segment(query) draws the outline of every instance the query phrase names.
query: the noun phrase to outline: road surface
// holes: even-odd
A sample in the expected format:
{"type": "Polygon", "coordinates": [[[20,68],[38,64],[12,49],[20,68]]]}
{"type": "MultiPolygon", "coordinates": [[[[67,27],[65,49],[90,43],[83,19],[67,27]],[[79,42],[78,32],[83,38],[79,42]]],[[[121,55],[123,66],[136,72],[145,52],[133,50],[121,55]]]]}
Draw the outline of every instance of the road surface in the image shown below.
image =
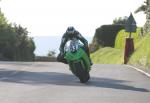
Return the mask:
{"type": "Polygon", "coordinates": [[[85,84],[80,83],[78,79],[69,71],[68,66],[61,63],[56,63],[44,62],[46,63],[38,62],[0,62],[0,103],[150,103],[150,78],[139,72],[131,68],[124,65],[112,65],[96,64],[92,66],[91,74],[91,78],[89,82],[85,84]]]}

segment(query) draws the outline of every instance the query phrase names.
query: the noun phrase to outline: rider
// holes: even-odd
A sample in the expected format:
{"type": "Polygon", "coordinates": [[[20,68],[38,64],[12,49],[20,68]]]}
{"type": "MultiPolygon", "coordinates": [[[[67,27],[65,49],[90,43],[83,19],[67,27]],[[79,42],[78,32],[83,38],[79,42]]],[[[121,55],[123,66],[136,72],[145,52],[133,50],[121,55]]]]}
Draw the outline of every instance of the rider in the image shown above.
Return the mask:
{"type": "Polygon", "coordinates": [[[91,65],[93,64],[90,58],[90,55],[88,45],[88,41],[76,30],[75,29],[73,26],[69,26],[71,27],[68,27],[61,40],[60,49],[59,47],[60,53],[57,58],[58,61],[60,62],[67,63],[66,59],[64,59],[64,47],[66,43],[68,40],[72,40],[74,38],[79,39],[84,45],[85,52],[86,52],[89,58],[91,65]]]}

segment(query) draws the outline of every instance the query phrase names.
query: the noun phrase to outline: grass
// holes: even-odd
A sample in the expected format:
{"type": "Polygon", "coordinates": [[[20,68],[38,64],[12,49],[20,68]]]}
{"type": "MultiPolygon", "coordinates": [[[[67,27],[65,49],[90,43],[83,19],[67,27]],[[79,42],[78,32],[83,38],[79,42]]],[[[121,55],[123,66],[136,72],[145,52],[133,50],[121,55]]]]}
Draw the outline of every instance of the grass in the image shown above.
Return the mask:
{"type": "Polygon", "coordinates": [[[97,64],[99,63],[104,64],[122,64],[123,62],[123,50],[119,49],[112,48],[108,47],[104,47],[106,48],[102,48],[95,52],[96,53],[91,54],[92,61],[97,64]]]}
{"type": "MultiPolygon", "coordinates": [[[[127,33],[123,30],[121,30],[118,34],[116,38],[115,47],[113,48],[108,47],[102,48],[101,48],[97,51],[95,53],[91,54],[91,57],[94,63],[107,64],[123,64],[124,56],[124,50],[125,42],[125,38],[129,36],[129,33],[127,33]]],[[[145,70],[149,72],[150,72],[150,36],[149,34],[142,36],[138,35],[140,34],[140,28],[137,28],[137,32],[136,33],[132,33],[132,37],[134,38],[134,42],[135,52],[130,56],[128,64],[140,67],[140,68],[145,70]]]]}
{"type": "MultiPolygon", "coordinates": [[[[115,48],[120,49],[124,49],[125,45],[125,38],[129,37],[129,33],[125,32],[125,30],[121,30],[117,35],[115,42],[115,48]]],[[[131,34],[132,38],[134,38],[134,44],[136,49],[137,45],[137,44],[141,38],[140,38],[139,34],[140,36],[140,30],[142,29],[138,28],[137,28],[136,32],[131,34]]]]}
{"type": "Polygon", "coordinates": [[[149,68],[150,71],[150,35],[147,35],[142,38],[141,39],[137,44],[137,46],[134,53],[132,54],[128,63],[132,65],[139,66],[146,70],[149,68]]]}
{"type": "MultiPolygon", "coordinates": [[[[103,48],[101,48],[97,51],[95,53],[91,54],[92,61],[95,63],[106,64],[123,64],[124,60],[124,52],[125,38],[129,36],[129,33],[127,33],[123,30],[121,30],[117,35],[116,39],[115,46],[114,48],[107,47],[103,48]]],[[[141,39],[139,39],[140,28],[137,28],[137,32],[136,33],[132,33],[132,37],[135,39],[133,40],[137,42],[141,39]]]]}

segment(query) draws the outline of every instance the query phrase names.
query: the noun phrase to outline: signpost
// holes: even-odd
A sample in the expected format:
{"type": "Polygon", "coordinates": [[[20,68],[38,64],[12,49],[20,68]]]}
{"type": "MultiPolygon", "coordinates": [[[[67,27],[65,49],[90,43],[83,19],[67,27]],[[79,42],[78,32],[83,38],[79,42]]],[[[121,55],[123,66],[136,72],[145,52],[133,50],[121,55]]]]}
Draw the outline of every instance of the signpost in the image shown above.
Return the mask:
{"type": "Polygon", "coordinates": [[[137,26],[136,28],[136,22],[132,14],[133,13],[131,13],[127,20],[125,24],[125,31],[130,33],[128,38],[126,38],[125,48],[124,57],[124,63],[125,65],[128,61],[129,56],[134,52],[134,44],[132,36],[131,38],[131,34],[132,32],[136,32],[136,30],[137,26]]]}
{"type": "Polygon", "coordinates": [[[136,32],[136,22],[132,14],[133,13],[131,13],[127,20],[127,22],[125,24],[125,31],[130,33],[129,38],[131,38],[131,34],[132,32],[136,32]]]}

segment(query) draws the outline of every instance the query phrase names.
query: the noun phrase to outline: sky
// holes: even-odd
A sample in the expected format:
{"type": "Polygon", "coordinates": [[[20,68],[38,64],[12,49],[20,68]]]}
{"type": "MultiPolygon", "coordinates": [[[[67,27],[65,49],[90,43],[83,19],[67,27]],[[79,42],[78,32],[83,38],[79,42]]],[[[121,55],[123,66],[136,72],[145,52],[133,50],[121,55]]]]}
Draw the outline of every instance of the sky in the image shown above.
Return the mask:
{"type": "Polygon", "coordinates": [[[84,36],[94,36],[95,30],[97,28],[105,24],[112,24],[113,20],[116,18],[120,17],[129,16],[131,11],[137,23],[137,26],[143,26],[146,20],[145,14],[141,12],[134,15],[134,11],[146,0],[2,0],[0,3],[1,10],[5,15],[5,16],[10,23],[14,23],[19,24],[26,28],[30,32],[29,36],[62,36],[63,34],[66,30],[68,26],[74,26],[76,30],[77,30],[84,36]]]}

